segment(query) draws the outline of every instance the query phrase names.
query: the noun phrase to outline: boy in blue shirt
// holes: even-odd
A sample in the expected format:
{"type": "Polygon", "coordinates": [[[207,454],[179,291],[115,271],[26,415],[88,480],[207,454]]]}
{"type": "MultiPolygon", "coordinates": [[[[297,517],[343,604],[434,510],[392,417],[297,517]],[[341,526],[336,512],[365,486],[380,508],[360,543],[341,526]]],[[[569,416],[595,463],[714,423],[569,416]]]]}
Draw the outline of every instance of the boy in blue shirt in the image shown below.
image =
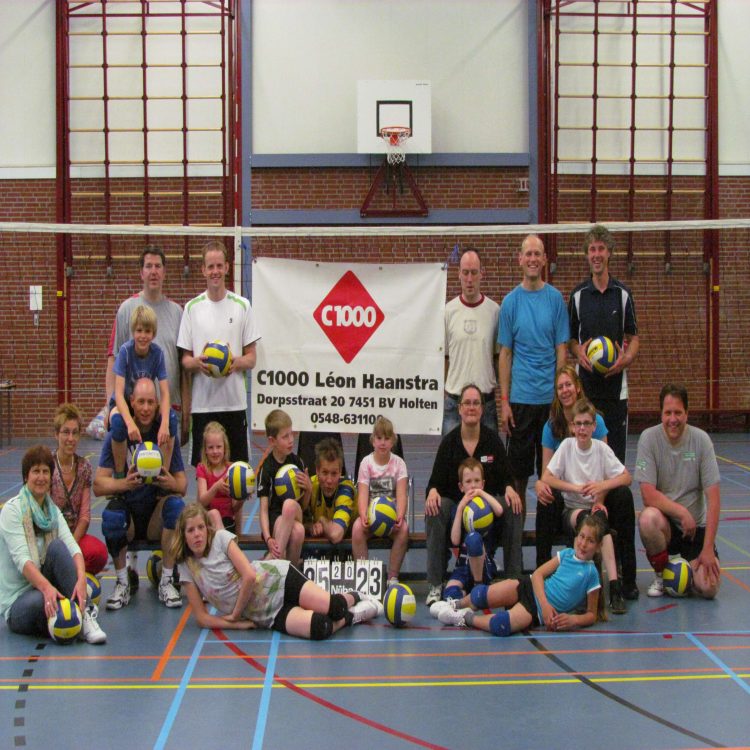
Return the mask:
{"type": "Polygon", "coordinates": [[[142,443],[142,438],[128,405],[135,382],[144,377],[159,382],[159,406],[161,417],[157,440],[163,456],[163,465],[170,466],[177,426],[176,416],[172,418],[170,397],[164,353],[160,346],[153,341],[157,328],[157,319],[153,309],[140,304],[133,312],[130,323],[132,338],[119,349],[113,368],[115,379],[115,391],[110,400],[110,429],[112,433],[112,449],[115,477],[125,476],[127,443],[142,443]]]}

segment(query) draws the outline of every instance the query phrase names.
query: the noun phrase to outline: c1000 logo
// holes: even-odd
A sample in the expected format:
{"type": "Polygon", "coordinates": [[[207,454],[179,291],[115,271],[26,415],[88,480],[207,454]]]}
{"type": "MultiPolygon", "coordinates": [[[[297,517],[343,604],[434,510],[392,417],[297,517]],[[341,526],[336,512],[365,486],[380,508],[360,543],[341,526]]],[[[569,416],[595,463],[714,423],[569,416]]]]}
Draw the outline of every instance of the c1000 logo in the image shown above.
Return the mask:
{"type": "Polygon", "coordinates": [[[321,319],[324,326],[330,327],[335,325],[341,327],[350,327],[348,326],[373,328],[377,320],[377,312],[375,307],[369,306],[365,308],[361,306],[353,307],[346,305],[326,305],[321,312],[321,319]]]}
{"type": "Polygon", "coordinates": [[[336,349],[347,364],[353,360],[382,323],[385,316],[365,287],[352,271],[347,271],[330,290],[313,313],[313,317],[336,349]]]}

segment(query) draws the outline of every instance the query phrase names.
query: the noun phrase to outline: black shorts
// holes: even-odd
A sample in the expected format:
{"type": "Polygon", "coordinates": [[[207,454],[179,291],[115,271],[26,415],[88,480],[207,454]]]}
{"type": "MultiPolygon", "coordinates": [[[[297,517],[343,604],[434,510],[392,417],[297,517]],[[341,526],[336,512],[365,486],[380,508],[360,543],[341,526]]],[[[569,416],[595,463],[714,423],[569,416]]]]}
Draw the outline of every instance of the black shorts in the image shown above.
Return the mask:
{"type": "Polygon", "coordinates": [[[517,590],[518,598],[518,602],[528,611],[532,618],[532,626],[539,626],[540,622],[538,614],[538,610],[530,574],[525,574],[520,578],[517,590]]]}
{"type": "Polygon", "coordinates": [[[286,622],[289,612],[295,607],[299,606],[300,595],[303,587],[309,580],[294,566],[290,564],[285,583],[284,596],[284,604],[276,616],[271,627],[272,629],[285,634],[286,632],[286,622]]]}
{"type": "Polygon", "coordinates": [[[200,463],[204,431],[207,424],[212,421],[219,422],[224,428],[227,434],[230,448],[230,461],[249,461],[247,426],[247,414],[245,410],[236,411],[196,413],[192,413],[192,440],[191,465],[196,466],[200,463]]]}
{"type": "MultiPolygon", "coordinates": [[[[670,556],[679,555],[688,561],[695,560],[700,554],[703,548],[705,540],[705,527],[697,527],[693,539],[686,539],[681,531],[670,518],[669,523],[671,532],[671,536],[667,551],[670,556]]],[[[718,553],[714,545],[714,553],[719,560],[718,553]]]]}
{"type": "Polygon", "coordinates": [[[511,403],[511,407],[515,424],[508,439],[507,452],[511,473],[515,479],[526,479],[536,472],[537,476],[541,476],[542,450],[541,439],[544,426],[549,418],[550,404],[525,404],[511,403]]]}

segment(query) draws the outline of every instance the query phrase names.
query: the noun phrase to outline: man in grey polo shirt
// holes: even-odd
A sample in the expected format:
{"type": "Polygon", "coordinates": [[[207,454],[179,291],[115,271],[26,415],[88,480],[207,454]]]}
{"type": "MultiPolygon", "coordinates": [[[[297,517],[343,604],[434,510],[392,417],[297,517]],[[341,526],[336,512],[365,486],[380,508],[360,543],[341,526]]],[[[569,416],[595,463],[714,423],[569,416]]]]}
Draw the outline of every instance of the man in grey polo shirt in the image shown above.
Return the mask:
{"type": "Polygon", "coordinates": [[[663,571],[671,557],[677,555],[689,561],[693,570],[693,590],[704,598],[714,598],[719,590],[721,570],[715,545],[720,513],[720,475],[712,442],[704,431],[688,424],[688,394],[683,386],[670,384],[663,387],[660,394],[661,424],[647,429],[639,437],[634,478],[639,481],[644,507],[639,519],[639,530],[649,561],[657,576],[647,591],[650,597],[663,596],[663,571]]]}

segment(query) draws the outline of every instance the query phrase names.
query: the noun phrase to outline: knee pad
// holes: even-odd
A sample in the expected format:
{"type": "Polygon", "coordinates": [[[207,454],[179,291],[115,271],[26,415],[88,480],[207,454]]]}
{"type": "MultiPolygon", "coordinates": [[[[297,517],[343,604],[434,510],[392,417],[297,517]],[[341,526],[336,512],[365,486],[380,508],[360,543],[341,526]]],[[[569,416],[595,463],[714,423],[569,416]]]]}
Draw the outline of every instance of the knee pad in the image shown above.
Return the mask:
{"type": "Polygon", "coordinates": [[[464,592],[462,588],[458,586],[450,586],[445,588],[443,595],[444,599],[450,599],[459,600],[464,597],[464,592]]]}
{"type": "Polygon", "coordinates": [[[102,512],[102,533],[104,537],[109,551],[114,557],[127,543],[127,532],[129,524],[129,519],[127,511],[120,509],[115,509],[105,508],[102,512]]]}
{"type": "Polygon", "coordinates": [[[179,496],[171,496],[166,498],[162,507],[162,524],[165,529],[175,529],[179,517],[184,507],[184,502],[179,496]]]}
{"type": "Polygon", "coordinates": [[[336,593],[330,596],[330,601],[327,615],[333,622],[344,618],[348,610],[348,607],[346,599],[343,594],[336,593]]]}
{"type": "Polygon", "coordinates": [[[110,432],[111,430],[113,440],[120,442],[125,442],[128,438],[128,432],[123,417],[118,413],[112,415],[110,419],[110,432]]]}
{"type": "Polygon", "coordinates": [[[484,551],[484,546],[482,537],[480,533],[475,531],[466,535],[465,542],[467,553],[470,557],[480,557],[484,551]]]}
{"type": "Polygon", "coordinates": [[[486,609],[488,604],[487,591],[488,587],[482,583],[473,588],[470,594],[471,604],[477,609],[486,609]]]}
{"type": "Polygon", "coordinates": [[[324,640],[330,637],[333,632],[333,620],[329,617],[320,613],[313,612],[311,620],[310,633],[310,640],[324,640]]]}
{"type": "Polygon", "coordinates": [[[492,616],[489,624],[491,633],[496,636],[501,637],[507,637],[511,634],[510,614],[506,611],[501,611],[492,616]]]}

